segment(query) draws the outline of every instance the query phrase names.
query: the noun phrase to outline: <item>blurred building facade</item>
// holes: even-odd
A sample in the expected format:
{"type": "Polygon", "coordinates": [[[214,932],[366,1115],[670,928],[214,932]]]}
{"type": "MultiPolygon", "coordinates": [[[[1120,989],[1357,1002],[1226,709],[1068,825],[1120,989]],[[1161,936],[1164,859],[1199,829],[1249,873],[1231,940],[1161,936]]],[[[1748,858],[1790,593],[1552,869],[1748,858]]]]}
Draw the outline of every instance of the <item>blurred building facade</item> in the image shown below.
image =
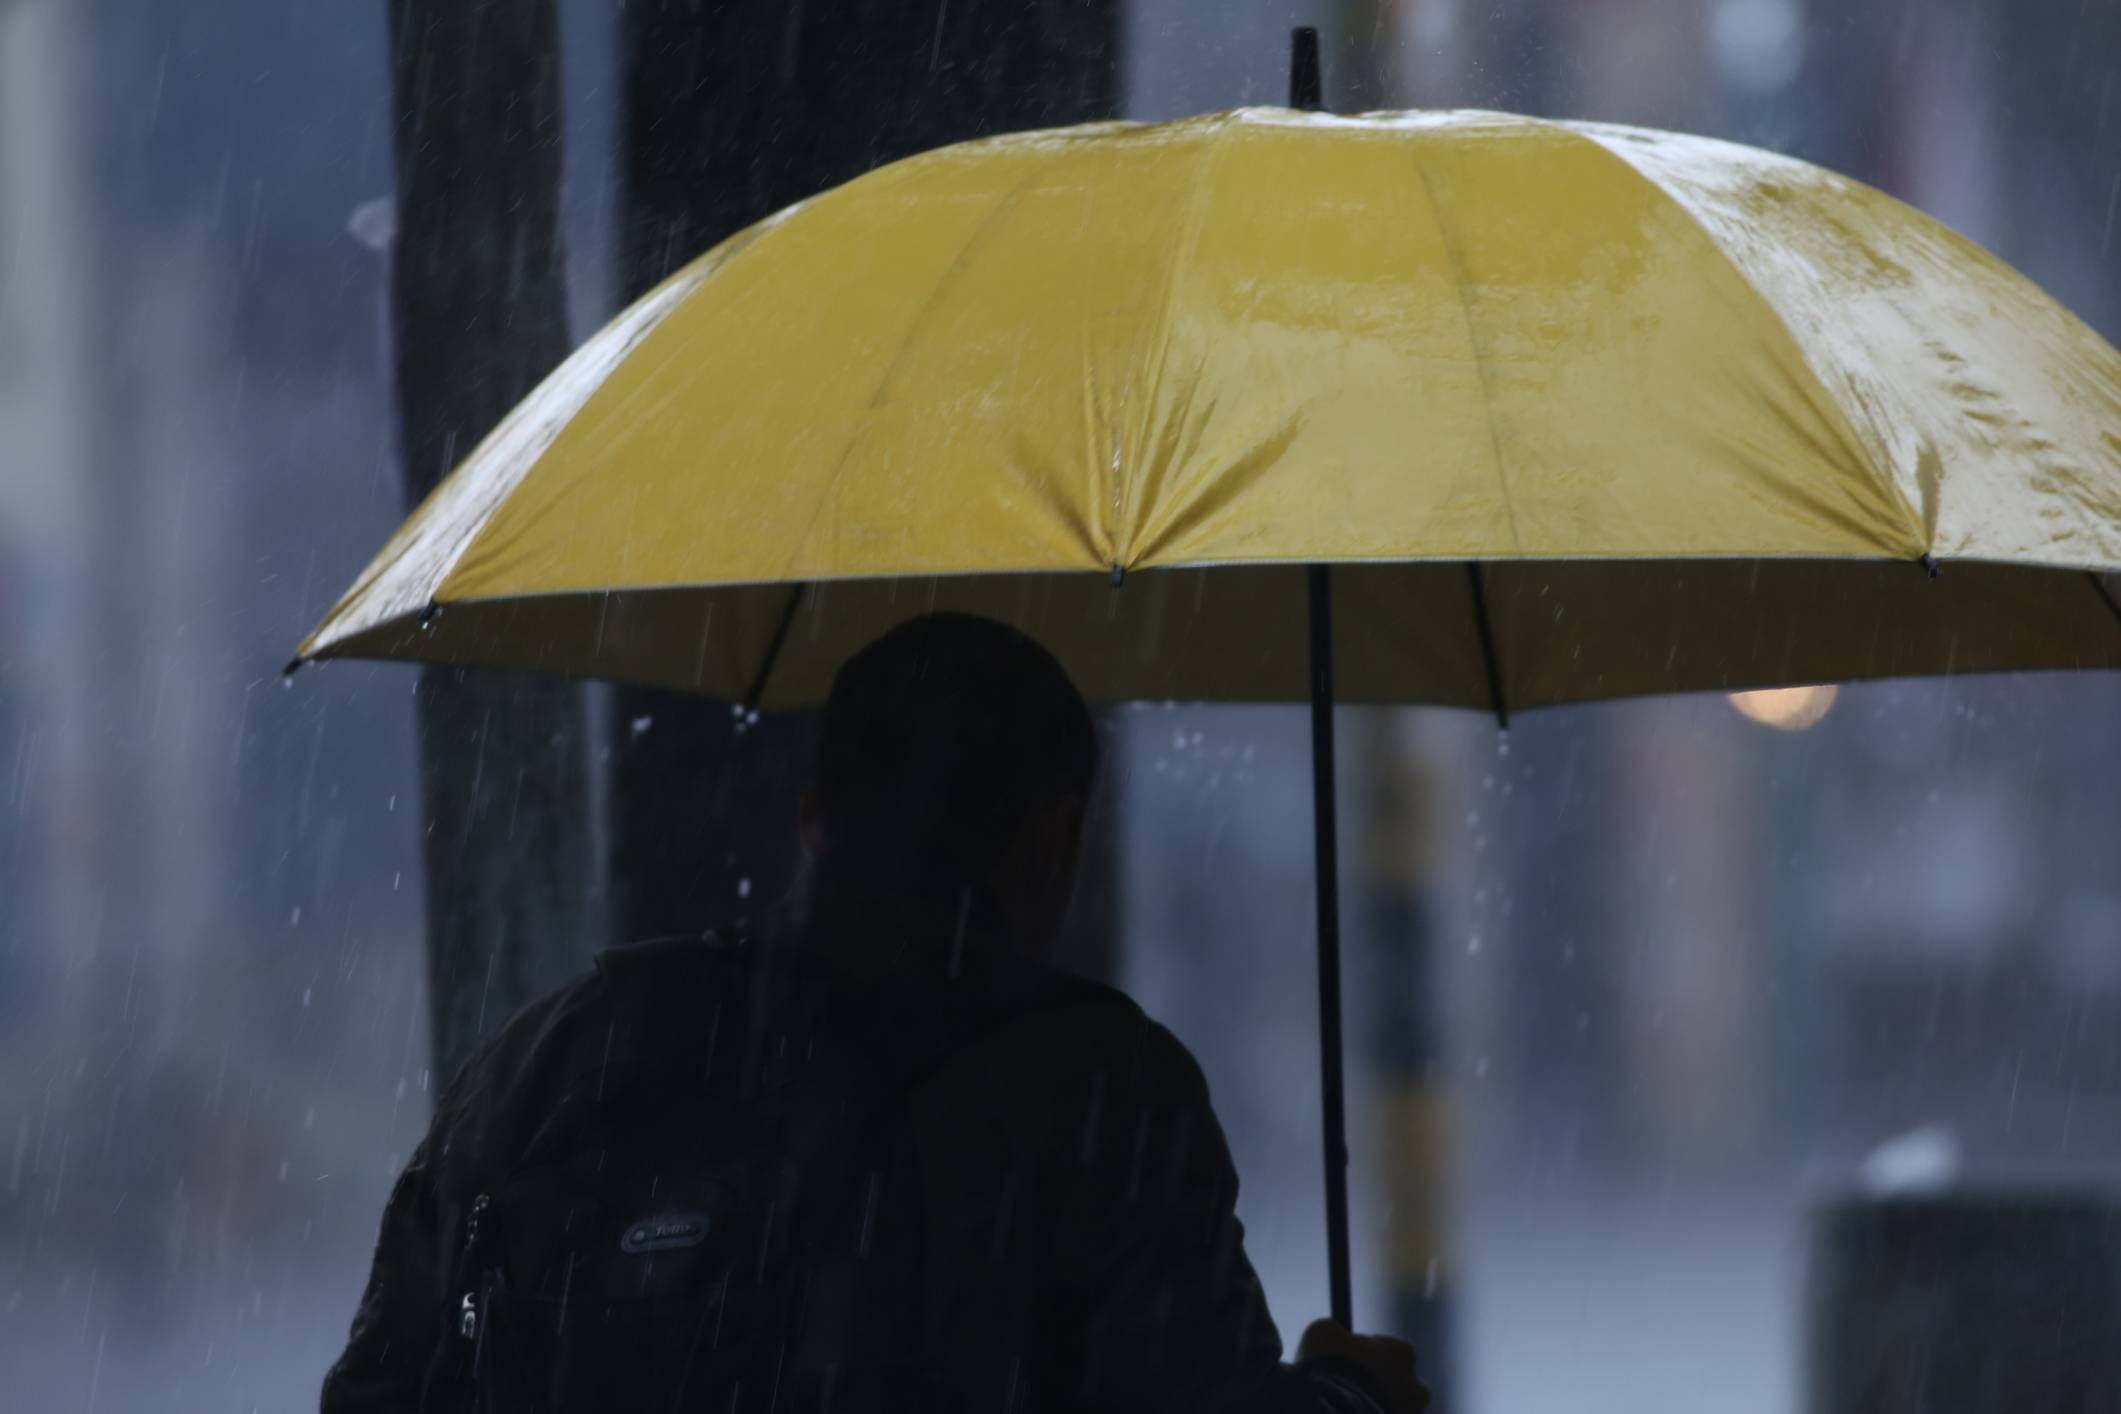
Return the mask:
{"type": "Polygon", "coordinates": [[[298,697],[278,687],[287,642],[391,523],[387,422],[369,284],[343,228],[352,192],[387,185],[379,14],[329,21],[256,4],[185,13],[141,4],[12,0],[0,9],[0,687],[10,786],[0,828],[0,1274],[0,1403],[21,1408],[282,1406],[312,1384],[342,1330],[383,1192],[424,1119],[420,1049],[402,1020],[417,1013],[417,876],[404,877],[413,826],[390,800],[410,774],[397,685],[298,697]]]}

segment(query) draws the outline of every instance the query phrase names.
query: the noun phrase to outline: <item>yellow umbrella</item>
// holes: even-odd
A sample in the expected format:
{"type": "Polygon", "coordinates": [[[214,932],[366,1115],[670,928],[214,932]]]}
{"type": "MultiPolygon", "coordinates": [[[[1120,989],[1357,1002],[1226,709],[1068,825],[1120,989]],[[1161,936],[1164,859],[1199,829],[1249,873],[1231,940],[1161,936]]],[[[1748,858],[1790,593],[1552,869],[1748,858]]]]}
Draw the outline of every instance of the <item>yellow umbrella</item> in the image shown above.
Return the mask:
{"type": "Polygon", "coordinates": [[[1339,563],[1341,691],[1346,698],[1514,708],[1635,693],[1931,672],[2121,665],[2121,622],[2093,573],[2121,565],[2121,355],[2019,275],[1926,217],[1871,189],[1794,160],[1699,138],[1482,113],[1329,115],[1250,109],[1162,125],[1103,125],[952,146],[878,171],[748,228],[674,277],[585,344],[408,521],[301,651],[548,668],[788,705],[816,700],[849,648],[928,604],[978,608],[1033,630],[1102,698],[1301,699],[1306,625],[1297,566],[1339,563]]]}
{"type": "Polygon", "coordinates": [[[1093,697],[1313,701],[1318,784],[1320,939],[1335,1312],[1346,1317],[1330,762],[1331,697],[1508,709],[1648,692],[1738,688],[1915,673],[2121,666],[2121,612],[2106,576],[2121,565],[2121,355],[2030,283],[1937,223],[1869,187],[1789,158],[1696,137],[1479,112],[1366,114],[1251,109],[1159,125],[1116,123],[964,143],[883,168],[743,230],[645,297],[568,359],[408,520],[300,652],[532,668],[686,688],[771,707],[817,701],[846,654],[898,619],[933,608],[971,609],[1018,624],[1054,648],[1093,697]]]}

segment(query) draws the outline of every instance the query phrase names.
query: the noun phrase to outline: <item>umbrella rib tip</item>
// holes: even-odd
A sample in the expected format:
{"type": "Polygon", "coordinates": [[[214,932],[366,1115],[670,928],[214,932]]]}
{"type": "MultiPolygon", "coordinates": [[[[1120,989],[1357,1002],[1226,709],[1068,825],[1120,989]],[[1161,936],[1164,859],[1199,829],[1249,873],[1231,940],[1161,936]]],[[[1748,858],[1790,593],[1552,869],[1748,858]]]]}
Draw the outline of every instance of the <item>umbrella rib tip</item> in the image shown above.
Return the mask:
{"type": "Polygon", "coordinates": [[[1942,571],[1932,554],[1925,552],[1920,557],[1918,563],[1930,579],[1940,578],[1942,571]]]}

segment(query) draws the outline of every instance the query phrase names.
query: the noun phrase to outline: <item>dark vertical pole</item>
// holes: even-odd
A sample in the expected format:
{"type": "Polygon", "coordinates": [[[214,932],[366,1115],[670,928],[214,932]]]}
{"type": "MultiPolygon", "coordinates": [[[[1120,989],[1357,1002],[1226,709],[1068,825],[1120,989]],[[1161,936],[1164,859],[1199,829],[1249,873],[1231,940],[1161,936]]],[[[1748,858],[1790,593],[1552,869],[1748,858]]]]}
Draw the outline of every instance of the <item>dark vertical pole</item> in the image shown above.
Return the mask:
{"type": "MultiPolygon", "coordinates": [[[[559,38],[555,0],[437,4],[392,0],[388,6],[398,233],[391,263],[393,347],[403,475],[408,505],[418,502],[569,350],[559,215],[561,119],[559,38]]],[[[585,965],[594,945],[586,727],[581,687],[532,675],[432,666],[422,669],[415,701],[420,760],[432,1050],[438,1079],[449,1077],[487,1031],[585,965]]]]}
{"type": "MultiPolygon", "coordinates": [[[[1331,1315],[1352,1328],[1352,1290],[1349,1243],[1339,915],[1330,567],[1313,564],[1308,572],[1311,703],[1324,1173],[1328,1232],[1331,1315]]],[[[1315,111],[1324,107],[1317,30],[1305,27],[1292,32],[1290,106],[1315,111]]]]}

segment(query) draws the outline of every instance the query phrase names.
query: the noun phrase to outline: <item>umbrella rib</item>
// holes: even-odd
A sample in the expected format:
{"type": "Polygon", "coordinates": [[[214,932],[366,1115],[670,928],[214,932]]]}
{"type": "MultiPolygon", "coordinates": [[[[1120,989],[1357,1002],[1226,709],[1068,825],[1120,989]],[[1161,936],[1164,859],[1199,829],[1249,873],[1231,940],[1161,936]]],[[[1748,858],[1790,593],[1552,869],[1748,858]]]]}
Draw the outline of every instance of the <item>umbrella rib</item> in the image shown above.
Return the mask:
{"type": "Polygon", "coordinates": [[[1493,709],[1500,730],[1508,731],[1508,711],[1503,690],[1501,667],[1495,647],[1485,588],[1484,564],[1478,560],[1471,560],[1467,564],[1475,623],[1493,709]]]}
{"type": "MultiPolygon", "coordinates": [[[[1152,425],[1162,393],[1176,291],[1182,266],[1198,250],[1204,197],[1210,174],[1228,137],[1234,115],[1221,114],[1208,133],[1187,200],[1182,238],[1173,242],[1158,303],[1156,323],[1148,345],[1142,399],[1134,428],[1120,427],[1121,459],[1113,464],[1114,483],[1099,504],[1101,512],[1108,503],[1116,521],[1109,527],[1114,569],[1123,569],[1121,538],[1130,527],[1123,522],[1138,514],[1139,503],[1163,489],[1147,485],[1148,444],[1154,429],[1152,425]],[[1131,473],[1137,495],[1125,505],[1123,481],[1131,473]]],[[[1134,559],[1141,559],[1179,510],[1168,506],[1129,540],[1134,559]]]]}
{"type": "Polygon", "coordinates": [[[1449,265],[1450,281],[1464,324],[1468,351],[1481,391],[1482,414],[1487,432],[1497,487],[1507,519],[1513,548],[1522,553],[1523,539],[1496,423],[1488,361],[1475,325],[1472,304],[1466,290],[1464,266],[1454,236],[1447,225],[1433,183],[1417,151],[1414,166],[1436,236],[1449,265]]]}
{"type": "Polygon", "coordinates": [[[2121,628],[2121,605],[2108,585],[2104,576],[2096,571],[2086,571],[2086,576],[2101,599],[2115,620],[2117,628],[2121,628]]]}
{"type": "Polygon", "coordinates": [[[778,625],[750,690],[743,700],[747,709],[756,710],[761,702],[771,674],[777,665],[784,645],[789,635],[797,609],[808,582],[797,582],[791,591],[778,625]]]}

